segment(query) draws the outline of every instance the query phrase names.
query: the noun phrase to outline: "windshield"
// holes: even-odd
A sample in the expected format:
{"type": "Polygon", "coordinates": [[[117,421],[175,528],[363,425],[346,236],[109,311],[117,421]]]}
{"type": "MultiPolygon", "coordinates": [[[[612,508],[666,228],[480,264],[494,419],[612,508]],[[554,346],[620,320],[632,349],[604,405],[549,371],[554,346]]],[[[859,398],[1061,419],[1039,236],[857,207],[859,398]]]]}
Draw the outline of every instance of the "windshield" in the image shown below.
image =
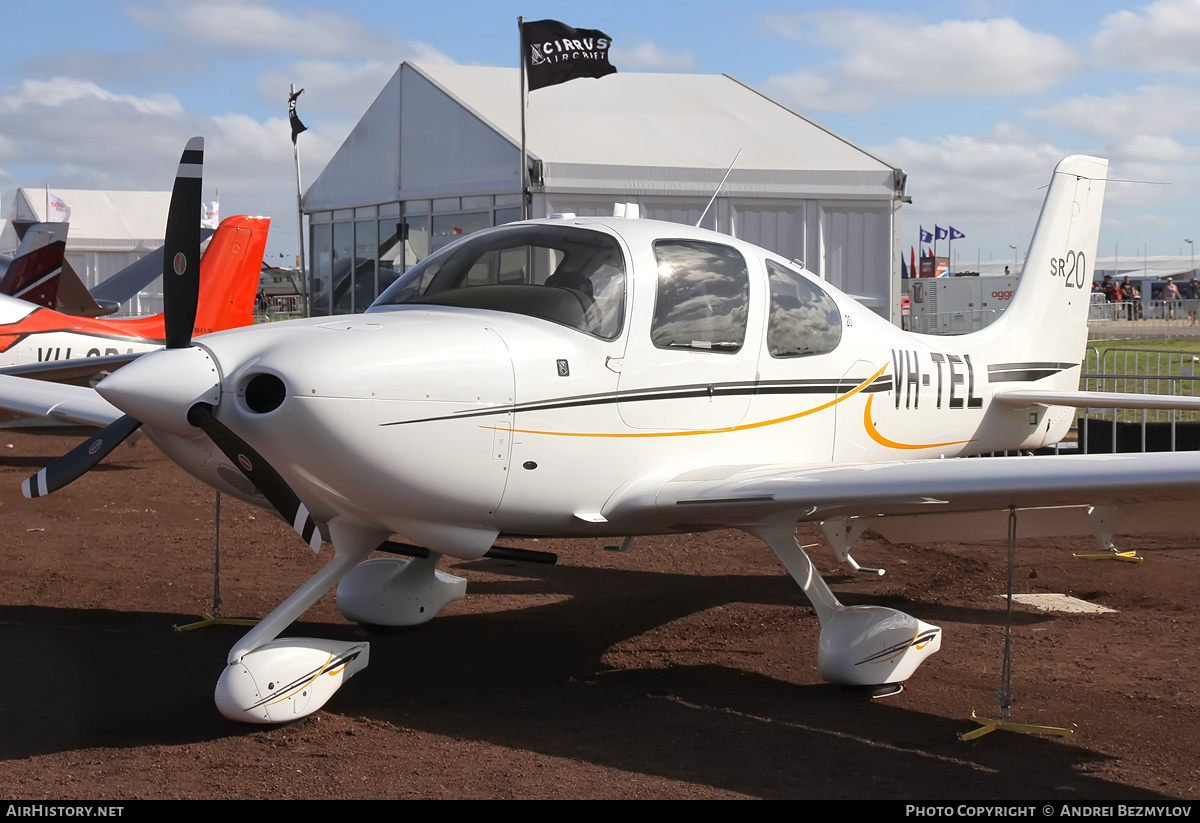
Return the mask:
{"type": "Polygon", "coordinates": [[[625,260],[616,239],[604,232],[563,225],[526,224],[473,234],[427,258],[396,280],[374,303],[369,311],[382,311],[397,305],[438,305],[495,310],[526,315],[565,325],[604,339],[615,339],[622,329],[625,298],[625,260]]]}

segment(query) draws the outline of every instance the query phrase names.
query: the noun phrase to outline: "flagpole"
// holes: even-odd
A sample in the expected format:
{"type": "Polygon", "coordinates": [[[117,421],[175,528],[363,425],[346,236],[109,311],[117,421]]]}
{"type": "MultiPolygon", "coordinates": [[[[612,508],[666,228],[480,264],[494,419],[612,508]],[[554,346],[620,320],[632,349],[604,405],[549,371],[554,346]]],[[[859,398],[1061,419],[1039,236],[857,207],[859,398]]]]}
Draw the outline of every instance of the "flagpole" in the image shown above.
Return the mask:
{"type": "MultiPolygon", "coordinates": [[[[293,134],[294,158],[296,175],[298,232],[298,260],[301,273],[305,283],[304,306],[304,316],[311,316],[311,281],[305,263],[303,224],[302,197],[301,176],[297,136],[293,134]]],[[[293,82],[290,86],[290,95],[296,95],[296,88],[293,82]]]]}
{"type": "Polygon", "coordinates": [[[528,168],[526,137],[526,115],[527,101],[525,62],[524,17],[518,16],[519,46],[520,51],[519,60],[520,71],[521,151],[520,163],[521,183],[521,198],[522,220],[529,220],[528,185],[528,168]]]}

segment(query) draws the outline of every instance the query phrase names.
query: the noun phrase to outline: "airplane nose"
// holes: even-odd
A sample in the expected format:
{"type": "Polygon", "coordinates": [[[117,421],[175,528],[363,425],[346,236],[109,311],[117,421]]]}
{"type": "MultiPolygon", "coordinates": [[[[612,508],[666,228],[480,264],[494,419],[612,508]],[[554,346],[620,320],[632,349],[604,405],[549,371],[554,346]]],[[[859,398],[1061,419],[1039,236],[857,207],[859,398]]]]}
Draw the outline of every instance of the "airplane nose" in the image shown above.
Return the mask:
{"type": "Polygon", "coordinates": [[[195,429],[187,420],[188,411],[197,403],[207,403],[215,406],[220,400],[220,373],[214,360],[206,350],[194,345],[186,348],[164,349],[146,354],[115,372],[97,384],[96,390],[108,402],[150,427],[185,436],[195,435],[195,429]]]}

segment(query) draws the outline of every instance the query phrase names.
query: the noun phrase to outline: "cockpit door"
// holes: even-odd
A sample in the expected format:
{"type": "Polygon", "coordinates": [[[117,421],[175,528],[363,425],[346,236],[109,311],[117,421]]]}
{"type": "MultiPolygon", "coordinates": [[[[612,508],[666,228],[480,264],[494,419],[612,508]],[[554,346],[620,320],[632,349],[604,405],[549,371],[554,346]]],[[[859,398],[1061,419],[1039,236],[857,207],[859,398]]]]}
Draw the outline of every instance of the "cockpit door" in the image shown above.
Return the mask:
{"type": "Polygon", "coordinates": [[[737,425],[745,418],[754,389],[761,334],[761,313],[751,310],[752,291],[747,260],[734,247],[709,241],[660,239],[653,243],[653,263],[658,269],[652,304],[637,312],[619,379],[619,409],[622,420],[633,428],[681,431],[726,429],[737,425]]]}

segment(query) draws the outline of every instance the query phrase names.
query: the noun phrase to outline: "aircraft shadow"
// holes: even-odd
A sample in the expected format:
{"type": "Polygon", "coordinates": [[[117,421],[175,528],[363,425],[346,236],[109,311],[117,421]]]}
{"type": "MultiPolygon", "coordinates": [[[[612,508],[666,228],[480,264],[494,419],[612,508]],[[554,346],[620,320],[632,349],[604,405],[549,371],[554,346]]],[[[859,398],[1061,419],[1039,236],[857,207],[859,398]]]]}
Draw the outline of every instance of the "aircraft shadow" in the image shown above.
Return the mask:
{"type": "MultiPolygon", "coordinates": [[[[754,576],[705,576],[557,566],[537,570],[535,579],[501,579],[472,585],[474,594],[554,593],[567,596],[554,602],[517,610],[448,614],[420,627],[372,637],[372,665],[344,687],[325,710],[465,740],[487,742],[513,751],[513,770],[522,769],[522,750],[763,797],[996,798],[1062,797],[1065,785],[1074,797],[1157,798],[1162,796],[1085,774],[1103,755],[1041,739],[995,735],[985,746],[959,743],[954,736],[970,724],[896,706],[842,698],[828,685],[801,685],[778,677],[715,663],[610,667],[603,658],[616,644],[728,602],[798,605],[802,597],[789,579],[754,576]]],[[[230,647],[245,629],[227,626],[179,635],[169,628],[190,618],[160,614],[0,606],[0,643],[21,671],[0,681],[0,761],[88,748],[166,745],[268,733],[226,721],[213,708],[211,693],[230,647]]],[[[353,625],[300,623],[288,633],[348,639],[362,634],[353,625]]],[[[475,569],[530,577],[531,567],[480,560],[475,569]]],[[[795,655],[814,659],[816,649],[806,644],[795,655]]]]}

